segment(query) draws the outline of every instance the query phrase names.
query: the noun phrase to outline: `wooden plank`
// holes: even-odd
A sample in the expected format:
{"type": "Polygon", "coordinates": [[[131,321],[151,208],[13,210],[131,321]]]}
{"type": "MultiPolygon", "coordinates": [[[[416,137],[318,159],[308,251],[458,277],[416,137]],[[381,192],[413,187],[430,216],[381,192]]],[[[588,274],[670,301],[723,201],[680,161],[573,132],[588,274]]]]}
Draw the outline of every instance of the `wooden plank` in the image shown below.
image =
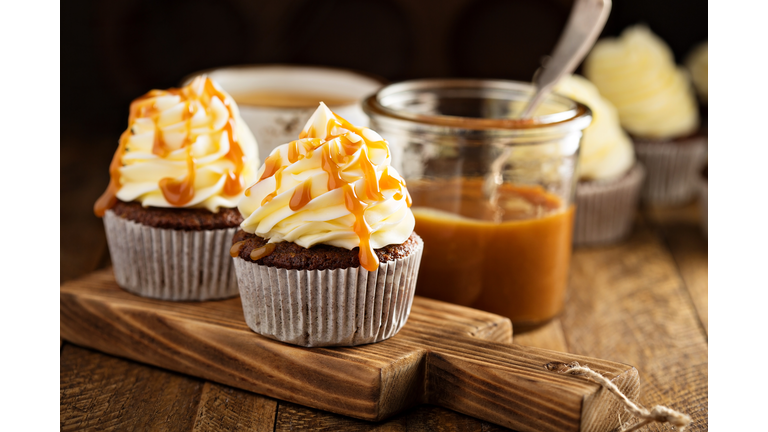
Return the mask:
{"type": "Polygon", "coordinates": [[[384,421],[373,422],[356,419],[310,408],[288,402],[280,401],[277,417],[275,424],[275,431],[283,432],[292,431],[330,431],[365,432],[371,431],[382,432],[406,432],[405,418],[401,415],[384,421]]]}
{"type": "Polygon", "coordinates": [[[404,417],[407,432],[455,431],[470,432],[468,431],[499,432],[510,431],[510,429],[506,428],[487,422],[477,420],[459,413],[436,406],[428,405],[422,405],[410,411],[404,417]]]}
{"type": "Polygon", "coordinates": [[[559,318],[555,318],[545,325],[539,328],[528,331],[524,333],[518,333],[514,335],[515,343],[522,345],[564,352],[568,351],[565,338],[563,332],[562,325],[559,318]]]}
{"type": "Polygon", "coordinates": [[[274,428],[278,402],[277,400],[216,383],[206,382],[203,387],[195,423],[192,429],[194,432],[213,431],[272,431],[274,428]]]}
{"type": "Polygon", "coordinates": [[[645,218],[660,231],[674,259],[680,274],[690,295],[705,333],[708,333],[708,243],[701,230],[698,203],[694,203],[680,208],[645,208],[645,218]]]}
{"type": "Polygon", "coordinates": [[[197,411],[200,394],[203,384],[201,380],[126,361],[67,344],[60,358],[60,427],[61,431],[98,430],[190,430],[197,411]]]}
{"type": "Polygon", "coordinates": [[[708,250],[707,241],[703,236],[698,226],[684,225],[668,225],[661,228],[664,237],[693,303],[695,307],[704,332],[708,334],[708,250]]]}
{"type": "MultiPolygon", "coordinates": [[[[641,403],[649,408],[655,405],[664,405],[688,414],[694,419],[690,431],[707,430],[708,349],[705,335],[698,321],[696,312],[671,255],[655,232],[642,224],[627,242],[610,247],[583,249],[574,252],[566,310],[561,317],[564,333],[569,349],[580,354],[609,358],[636,365],[642,372],[641,403]]],[[[668,430],[663,427],[654,427],[650,430],[668,430]]]]}
{"type": "Polygon", "coordinates": [[[213,302],[182,303],[166,302],[134,296],[118,288],[110,271],[103,271],[61,286],[61,331],[64,338],[78,344],[273,397],[366,420],[380,421],[416,404],[431,403],[518,430],[579,430],[582,418],[590,419],[589,430],[612,430],[617,424],[617,407],[611,404],[611,396],[586,379],[552,373],[545,368],[546,363],[579,361],[608,376],[633,397],[639,385],[637,372],[633,367],[608,361],[528,347],[502,344],[481,339],[488,336],[510,341],[509,320],[492,314],[421,298],[416,298],[409,322],[398,335],[382,343],[346,348],[302,348],[280,343],[254,334],[244,323],[239,298],[213,302]]]}
{"type": "Polygon", "coordinates": [[[407,432],[462,431],[505,432],[509,429],[440,407],[431,405],[421,405],[400,414],[388,420],[377,422],[370,422],[346,417],[286,402],[280,402],[275,431],[279,432],[296,431],[343,431],[366,432],[407,432]]]}

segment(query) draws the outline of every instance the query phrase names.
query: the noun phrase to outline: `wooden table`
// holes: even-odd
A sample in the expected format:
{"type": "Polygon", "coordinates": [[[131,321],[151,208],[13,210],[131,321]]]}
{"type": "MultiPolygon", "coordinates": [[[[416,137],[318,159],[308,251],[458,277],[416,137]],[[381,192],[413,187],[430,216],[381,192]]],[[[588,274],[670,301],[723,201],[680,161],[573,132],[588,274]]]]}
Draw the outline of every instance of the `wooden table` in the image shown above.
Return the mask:
{"type": "MultiPolygon", "coordinates": [[[[638,368],[642,382],[640,402],[648,408],[659,403],[687,413],[694,419],[690,431],[708,430],[707,242],[699,229],[696,203],[679,209],[643,209],[638,216],[632,237],[623,243],[607,247],[576,249],[573,258],[565,312],[546,326],[531,332],[514,335],[515,343],[563,351],[630,364],[638,368]]],[[[60,425],[62,430],[169,430],[176,431],[233,430],[284,431],[288,430],[465,431],[508,430],[440,407],[421,406],[382,423],[371,423],[324,412],[95,352],[63,341],[60,356],[60,425]]],[[[110,264],[101,220],[92,215],[91,206],[107,183],[106,167],[117,142],[113,138],[100,139],[96,151],[80,152],[72,142],[79,136],[62,136],[61,174],[61,283],[110,264]]],[[[650,426],[643,430],[673,430],[667,426],[650,426]]]]}

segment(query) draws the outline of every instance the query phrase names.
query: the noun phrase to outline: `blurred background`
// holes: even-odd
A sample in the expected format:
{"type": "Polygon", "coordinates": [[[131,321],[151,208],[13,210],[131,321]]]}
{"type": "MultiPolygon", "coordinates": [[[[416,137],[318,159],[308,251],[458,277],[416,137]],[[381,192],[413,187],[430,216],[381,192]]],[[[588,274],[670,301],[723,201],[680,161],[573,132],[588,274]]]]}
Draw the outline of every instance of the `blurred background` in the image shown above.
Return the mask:
{"type": "MultiPolygon", "coordinates": [[[[202,69],[226,65],[271,63],[323,65],[348,68],[375,74],[392,81],[426,77],[473,77],[530,80],[542,56],[551,52],[571,10],[572,0],[279,0],[115,0],[107,2],[74,0],[62,6],[62,100],[66,101],[62,113],[62,129],[83,128],[111,133],[116,139],[126,124],[129,102],[152,88],[176,87],[183,76],[202,69]]],[[[679,62],[693,45],[707,38],[707,2],[699,0],[616,0],[602,36],[616,35],[627,26],[643,21],[671,46],[679,62]]]]}
{"type": "MultiPolygon", "coordinates": [[[[71,240],[84,247],[103,244],[103,228],[93,223],[92,204],[108,184],[108,165],[127,122],[129,102],[153,88],[177,87],[184,76],[203,69],[236,64],[310,64],[348,68],[377,75],[391,81],[430,77],[478,77],[529,81],[544,55],[550,54],[565,24],[573,0],[280,0],[114,0],[106,2],[91,0],[73,0],[62,4],[61,19],[61,226],[72,227],[61,231],[62,248],[71,240]]],[[[679,64],[693,46],[707,38],[707,3],[702,0],[615,0],[602,36],[617,35],[629,25],[644,23],[669,44],[679,64]]],[[[68,268],[78,268],[92,263],[69,262],[62,252],[61,280],[69,278],[68,268]]]]}

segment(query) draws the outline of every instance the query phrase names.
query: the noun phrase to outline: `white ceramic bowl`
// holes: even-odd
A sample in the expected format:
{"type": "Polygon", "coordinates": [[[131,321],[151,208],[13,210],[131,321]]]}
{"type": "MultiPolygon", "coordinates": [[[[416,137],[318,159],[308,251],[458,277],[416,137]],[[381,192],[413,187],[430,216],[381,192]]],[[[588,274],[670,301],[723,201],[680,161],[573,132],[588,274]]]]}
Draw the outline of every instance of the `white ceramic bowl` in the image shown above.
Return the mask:
{"type": "Polygon", "coordinates": [[[253,133],[259,145],[259,154],[263,160],[276,146],[298,139],[299,134],[306,122],[317,106],[291,107],[258,106],[238,101],[238,95],[261,93],[294,95],[300,97],[320,95],[330,99],[347,101],[344,105],[336,105],[326,102],[333,111],[356,125],[368,126],[368,118],[361,109],[360,101],[377,91],[385,84],[384,80],[349,70],[312,66],[268,65],[249,65],[211,69],[193,74],[184,79],[184,85],[195,76],[205,73],[215,81],[234,98],[238,105],[242,117],[253,133]]]}

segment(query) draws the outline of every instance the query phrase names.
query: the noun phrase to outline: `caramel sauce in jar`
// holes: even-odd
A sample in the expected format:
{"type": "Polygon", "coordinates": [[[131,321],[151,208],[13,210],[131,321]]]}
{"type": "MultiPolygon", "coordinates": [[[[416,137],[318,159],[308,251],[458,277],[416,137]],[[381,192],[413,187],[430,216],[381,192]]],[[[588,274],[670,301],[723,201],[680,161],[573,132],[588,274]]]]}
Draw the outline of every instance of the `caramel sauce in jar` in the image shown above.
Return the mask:
{"type": "Polygon", "coordinates": [[[482,192],[483,178],[458,178],[449,180],[410,181],[408,186],[414,202],[413,212],[416,220],[415,230],[423,239],[425,244],[416,294],[484,310],[508,317],[516,324],[531,324],[544,322],[559,313],[563,306],[570,260],[574,210],[573,206],[564,206],[561,199],[537,186],[502,184],[499,189],[499,206],[503,211],[501,221],[497,222],[497,210],[490,207],[482,192]]]}

